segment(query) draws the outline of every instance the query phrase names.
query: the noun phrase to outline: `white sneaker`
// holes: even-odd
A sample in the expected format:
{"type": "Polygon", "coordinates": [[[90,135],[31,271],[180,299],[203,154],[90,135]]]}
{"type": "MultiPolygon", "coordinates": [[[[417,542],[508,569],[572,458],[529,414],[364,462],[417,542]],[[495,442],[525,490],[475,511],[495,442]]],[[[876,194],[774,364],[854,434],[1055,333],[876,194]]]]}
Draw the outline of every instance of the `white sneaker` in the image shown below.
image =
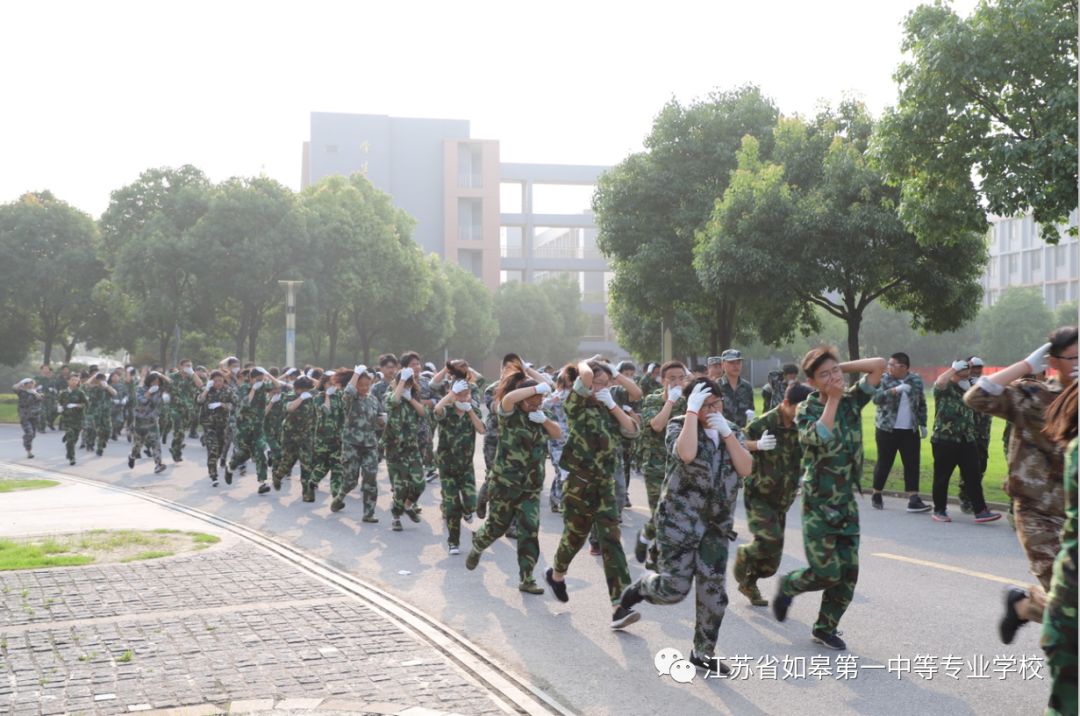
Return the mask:
{"type": "Polygon", "coordinates": [[[460,550],[457,545],[449,545],[449,555],[460,555],[460,550]]]}
{"type": "Polygon", "coordinates": [[[474,516],[474,514],[470,512],[463,515],[463,520],[468,524],[472,524],[474,516]]]}

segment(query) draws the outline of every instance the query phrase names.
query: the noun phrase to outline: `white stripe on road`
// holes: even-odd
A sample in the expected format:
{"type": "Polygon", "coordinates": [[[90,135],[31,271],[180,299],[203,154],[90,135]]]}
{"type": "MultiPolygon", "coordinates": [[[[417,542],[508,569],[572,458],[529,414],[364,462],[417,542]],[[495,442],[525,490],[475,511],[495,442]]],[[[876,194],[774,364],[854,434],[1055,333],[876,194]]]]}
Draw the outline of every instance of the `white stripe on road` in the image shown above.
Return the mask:
{"type": "Polygon", "coordinates": [[[1000,577],[995,575],[931,561],[922,560],[889,553],[873,553],[872,556],[885,558],[938,569],[1005,584],[1013,585],[1017,584],[1018,580],[1000,577]]]}

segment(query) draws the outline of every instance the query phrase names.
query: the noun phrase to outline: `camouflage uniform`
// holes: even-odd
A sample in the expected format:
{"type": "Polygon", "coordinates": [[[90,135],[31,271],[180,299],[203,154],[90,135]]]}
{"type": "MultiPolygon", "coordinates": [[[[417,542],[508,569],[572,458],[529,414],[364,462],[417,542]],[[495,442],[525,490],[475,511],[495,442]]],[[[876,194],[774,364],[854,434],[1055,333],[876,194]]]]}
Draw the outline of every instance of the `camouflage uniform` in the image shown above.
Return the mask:
{"type": "Polygon", "coordinates": [[[569,432],[559,465],[569,473],[564,487],[564,529],[552,564],[555,571],[565,574],[571,562],[581,548],[595,522],[597,526],[605,576],[612,604],[617,604],[622,592],[630,583],[628,568],[621,542],[619,523],[620,504],[617,497],[614,473],[615,454],[620,436],[630,438],[636,437],[636,432],[625,432],[607,408],[593,397],[590,389],[578,377],[565,403],[569,432]]]}
{"type": "Polygon", "coordinates": [[[554,513],[562,510],[562,488],[567,474],[559,465],[568,430],[568,426],[562,397],[558,393],[554,392],[545,397],[542,407],[547,414],[551,415],[552,419],[559,424],[562,436],[558,439],[549,439],[547,444],[549,457],[553,468],[553,478],[549,496],[550,507],[554,513]]]}
{"type": "Polygon", "coordinates": [[[1066,450],[1067,459],[1063,482],[1066,518],[1061,534],[1061,548],[1055,560],[1040,642],[1045,652],[1053,680],[1047,713],[1064,714],[1077,714],[1077,699],[1077,598],[1077,520],[1078,516],[1077,497],[1077,440],[1073,439],[1066,450]]]}
{"type": "Polygon", "coordinates": [[[817,390],[799,405],[796,420],[800,443],[804,449],[802,461],[803,476],[802,483],[803,496],[802,515],[804,545],[808,567],[792,571],[783,577],[780,588],[782,595],[792,596],[811,591],[823,591],[820,610],[814,629],[835,635],[839,621],[851,602],[858,576],[859,516],[854,492],[860,483],[863,466],[863,448],[860,412],[870,402],[874,389],[865,377],[846,391],[837,410],[832,431],[819,422],[826,406],[817,390]]]}
{"type": "MultiPolygon", "coordinates": [[[[385,396],[390,384],[386,380],[381,380],[373,383],[370,392],[377,400],[382,411],[385,404],[385,396]]],[[[382,461],[384,457],[384,437],[385,425],[379,430],[378,461],[382,461]]]]}
{"type": "Polygon", "coordinates": [[[657,391],[662,389],[663,386],[649,374],[645,374],[639,379],[638,384],[643,396],[647,396],[657,391]]]}
{"type": "Polygon", "coordinates": [[[696,612],[693,644],[696,654],[712,656],[728,600],[725,588],[725,576],[729,541],[734,540],[733,524],[739,481],[722,438],[715,445],[699,423],[698,428],[698,451],[693,461],[687,465],[676,453],[676,442],[684,427],[685,415],[668,421],[666,441],[670,467],[656,512],[657,541],[659,545],[658,573],[648,573],[639,581],[638,592],[651,604],[672,604],[680,602],[688,595],[694,582],[696,612]]]}
{"type": "Polygon", "coordinates": [[[749,529],[753,536],[753,542],[738,547],[734,573],[740,585],[749,589],[755,586],[756,579],[772,577],[778,569],[782,556],[786,515],[794,500],[801,471],[802,450],[795,425],[785,426],[782,415],[776,407],[747,424],[746,439],[758,441],[766,431],[777,438],[776,447],[771,451],[755,451],[753,472],[744,481],[744,501],[749,529]]]}
{"type": "Polygon", "coordinates": [[[383,423],[381,416],[381,405],[376,397],[370,393],[362,398],[350,383],[345,389],[342,397],[345,412],[342,442],[343,482],[334,492],[333,481],[331,487],[334,497],[343,497],[356,487],[362,475],[361,491],[365,516],[373,517],[378,495],[377,477],[378,463],[378,435],[383,423]]]}
{"type": "MultiPolygon", "coordinates": [[[[483,438],[483,454],[485,465],[485,476],[478,493],[478,504],[482,506],[487,504],[488,482],[496,454],[499,438],[500,426],[498,417],[497,406],[493,406],[493,398],[499,383],[493,383],[484,389],[483,401],[487,411],[487,416],[485,420],[485,427],[486,431],[483,438]]],[[[481,514],[483,514],[483,508],[481,508],[481,514]]]]}
{"type": "Polygon", "coordinates": [[[216,389],[211,385],[203,402],[202,421],[204,433],[204,442],[207,452],[207,462],[208,474],[212,481],[216,481],[218,476],[218,465],[225,443],[225,434],[228,426],[230,414],[235,406],[235,393],[225,384],[220,390],[216,389]],[[221,403],[220,407],[211,410],[208,406],[214,403],[221,403]]]}
{"type": "Polygon", "coordinates": [[[384,445],[388,470],[392,492],[392,516],[397,519],[403,514],[405,502],[411,502],[415,505],[424,491],[425,485],[420,451],[418,441],[420,415],[409,401],[397,398],[392,391],[387,391],[384,403],[384,411],[387,415],[387,424],[384,434],[384,445]]]}
{"type": "Polygon", "coordinates": [[[137,388],[134,421],[134,436],[130,458],[136,460],[140,457],[143,447],[149,449],[156,466],[161,465],[161,442],[159,430],[160,415],[163,404],[162,398],[164,387],[159,387],[158,391],[150,394],[148,386],[141,385],[137,388]]]}
{"type": "Polygon", "coordinates": [[[933,489],[934,511],[940,513],[947,509],[948,484],[954,469],[959,467],[962,479],[963,493],[972,506],[973,512],[980,513],[987,509],[982,491],[981,477],[978,472],[978,459],[974,413],[963,401],[964,391],[957,383],[951,381],[943,387],[935,385],[933,391],[935,399],[935,416],[931,443],[934,462],[933,489]]]}
{"type": "Polygon", "coordinates": [[[328,472],[331,476],[331,495],[337,495],[335,488],[341,489],[344,474],[342,459],[342,432],[344,425],[345,412],[341,392],[336,390],[329,397],[329,406],[325,401],[326,395],[325,391],[316,394],[313,400],[317,401],[317,414],[312,471],[308,483],[317,486],[328,472]]]}
{"type": "Polygon", "coordinates": [[[1017,536],[1028,558],[1031,570],[1040,584],[1030,590],[1029,608],[1024,618],[1033,621],[1042,621],[1046,590],[1050,588],[1054,562],[1060,549],[1060,533],[1065,522],[1063,474],[1064,458],[1062,447],[1049,439],[1043,432],[1045,410],[1061,392],[1061,385],[1055,381],[1019,380],[1004,388],[997,396],[984,389],[982,381],[966,393],[964,400],[974,410],[1005,419],[1012,428],[1008,448],[1008,474],[1005,490],[1012,500],[1017,536]]]}
{"type": "MultiPolygon", "coordinates": [[[[653,430],[650,423],[665,405],[664,392],[661,390],[645,397],[642,403],[641,414],[641,433],[638,440],[639,460],[644,480],[650,513],[650,517],[643,527],[641,536],[651,542],[647,567],[654,568],[658,557],[658,548],[655,542],[656,534],[655,515],[667,469],[667,452],[664,442],[666,431],[660,432],[653,430]]],[[[686,410],[686,397],[680,397],[673,406],[670,415],[672,419],[684,415],[686,410]]]]}
{"type": "Polygon", "coordinates": [[[174,461],[180,461],[192,414],[195,409],[195,399],[200,390],[196,388],[193,377],[182,371],[174,371],[169,374],[169,378],[172,384],[170,388],[171,400],[168,408],[169,424],[173,432],[173,436],[170,446],[170,452],[174,461]]]}
{"type": "Polygon", "coordinates": [[[111,439],[116,440],[119,436],[124,426],[126,405],[126,386],[122,383],[111,384],[117,394],[111,397],[110,416],[111,439]]]}
{"type": "Polygon", "coordinates": [[[720,392],[723,399],[723,415],[730,424],[737,426],[741,429],[745,426],[747,418],[746,411],[754,409],[754,397],[752,385],[740,376],[734,390],[731,386],[726,376],[721,376],[717,382],[720,388],[720,392]]]}
{"type": "Polygon", "coordinates": [[[783,378],[784,373],[780,370],[773,370],[768,373],[766,383],[762,388],[763,412],[774,409],[784,400],[787,388],[787,384],[783,378]]]}
{"type": "Polygon", "coordinates": [[[263,428],[269,456],[268,463],[271,468],[282,456],[282,446],[283,426],[285,410],[284,392],[272,393],[268,400],[268,407],[263,419],[263,428]]]}
{"type": "Polygon", "coordinates": [[[265,384],[255,390],[252,396],[252,384],[243,384],[236,387],[239,392],[238,409],[231,412],[230,417],[235,416],[234,450],[229,463],[229,470],[233,471],[250,458],[255,462],[258,483],[267,482],[266,444],[263,432],[263,424],[268,390],[265,384]]]}
{"type": "Polygon", "coordinates": [[[526,412],[518,407],[505,414],[497,404],[499,435],[496,453],[489,472],[489,492],[490,508],[488,516],[481,528],[473,534],[472,551],[481,552],[506,533],[512,521],[517,523],[517,551],[520,582],[532,581],[532,573],[539,555],[539,497],[543,487],[544,473],[544,458],[548,436],[543,425],[530,421],[526,412]]]}
{"type": "Polygon", "coordinates": [[[17,412],[23,432],[22,442],[27,454],[32,451],[32,443],[42,420],[45,398],[43,394],[38,392],[20,388],[16,391],[18,400],[17,412]]]}
{"type": "Polygon", "coordinates": [[[51,427],[55,419],[56,411],[56,395],[57,391],[54,382],[57,378],[50,378],[40,375],[34,376],[34,380],[43,397],[40,413],[38,417],[38,421],[35,427],[38,432],[42,432],[46,429],[51,427]]]}
{"type": "Polygon", "coordinates": [[[127,401],[124,405],[124,424],[128,434],[129,441],[133,440],[134,422],[134,414],[136,401],[137,391],[139,384],[137,380],[126,380],[123,385],[123,389],[122,394],[126,397],[127,401]]]}
{"type": "Polygon", "coordinates": [[[905,490],[911,494],[919,491],[921,447],[921,429],[927,426],[928,413],[923,380],[917,373],[909,373],[902,381],[886,373],[882,376],[881,381],[872,399],[877,408],[875,418],[875,437],[877,449],[877,462],[875,466],[873,487],[876,492],[883,489],[899,451],[903,467],[905,490]],[[896,424],[900,406],[906,394],[911,426],[899,429],[896,424]],[[892,390],[902,384],[909,385],[909,390],[904,394],[898,394],[892,390]]]}
{"type": "MultiPolygon", "coordinates": [[[[304,486],[309,482],[312,466],[318,408],[315,403],[316,396],[302,402],[292,413],[286,409],[283,426],[282,457],[274,463],[273,473],[274,485],[279,488],[282,480],[291,472],[294,465],[299,461],[301,482],[304,486]]],[[[295,392],[282,397],[282,403],[292,403],[298,396],[295,392]]]]}
{"type": "Polygon", "coordinates": [[[65,446],[67,459],[74,464],[75,452],[83,422],[83,415],[89,399],[81,386],[73,390],[66,388],[60,392],[57,398],[57,404],[60,426],[64,433],[63,440],[65,446]],[[70,408],[66,406],[76,404],[80,407],[70,408]]]}
{"type": "Polygon", "coordinates": [[[87,430],[86,441],[89,449],[102,453],[107,444],[112,432],[111,419],[111,396],[103,385],[88,386],[86,390],[89,402],[84,421],[87,430]]]}
{"type": "MultiPolygon", "coordinates": [[[[473,464],[476,441],[476,430],[467,413],[461,413],[451,404],[445,408],[441,415],[436,411],[434,417],[439,430],[438,451],[437,456],[442,498],[441,503],[442,514],[448,530],[448,546],[459,546],[462,515],[476,512],[476,482],[473,464]]],[[[476,417],[480,418],[478,405],[472,404],[476,417]]]]}
{"type": "Polygon", "coordinates": [[[425,405],[426,411],[424,415],[420,416],[418,426],[418,443],[421,453],[422,468],[433,468],[436,464],[434,452],[434,431],[430,418],[430,414],[434,407],[434,403],[438,398],[432,388],[429,380],[421,376],[417,378],[421,385],[419,400],[425,405]]]}
{"type": "MultiPolygon", "coordinates": [[[[621,477],[623,482],[622,497],[624,502],[620,504],[620,509],[627,499],[636,446],[636,438],[630,439],[624,437],[620,439],[616,454],[616,477],[621,477]]],[[[614,385],[610,391],[617,405],[621,406],[628,405],[632,411],[631,415],[640,417],[641,400],[631,402],[626,389],[620,385],[614,385]]]]}

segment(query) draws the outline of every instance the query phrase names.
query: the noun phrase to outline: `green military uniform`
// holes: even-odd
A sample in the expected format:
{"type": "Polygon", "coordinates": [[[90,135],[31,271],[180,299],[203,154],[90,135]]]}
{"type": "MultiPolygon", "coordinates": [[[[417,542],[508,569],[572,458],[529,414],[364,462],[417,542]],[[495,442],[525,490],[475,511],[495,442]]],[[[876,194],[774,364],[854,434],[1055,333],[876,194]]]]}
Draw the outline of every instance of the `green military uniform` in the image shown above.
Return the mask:
{"type": "Polygon", "coordinates": [[[139,385],[138,381],[134,379],[125,379],[122,394],[126,397],[127,401],[124,405],[124,419],[125,427],[128,432],[128,439],[130,442],[133,438],[134,422],[134,412],[136,403],[137,389],[139,385]]]}
{"type": "MultiPolygon", "coordinates": [[[[452,403],[441,412],[435,411],[435,421],[439,432],[437,459],[442,493],[441,508],[448,532],[448,546],[459,546],[462,515],[476,512],[476,482],[473,464],[476,442],[476,430],[468,413],[459,411],[452,403]]],[[[471,403],[471,409],[479,420],[480,414],[478,406],[471,403]]]]}
{"type": "MultiPolygon", "coordinates": [[[[624,502],[628,502],[628,491],[634,459],[637,438],[632,439],[623,437],[619,442],[619,446],[616,452],[616,475],[622,477],[623,483],[621,492],[624,502]]],[[[630,407],[632,412],[628,413],[640,415],[642,400],[630,401],[627,391],[622,385],[613,385],[610,390],[611,394],[617,405],[630,407]]]]}
{"type": "Polygon", "coordinates": [[[308,484],[316,487],[327,473],[331,474],[331,495],[336,494],[335,485],[339,490],[343,480],[343,466],[341,458],[342,448],[342,435],[345,413],[341,394],[334,386],[316,395],[317,416],[312,469],[308,484]]]}
{"type": "Polygon", "coordinates": [[[935,415],[931,443],[934,462],[934,481],[933,485],[934,509],[936,513],[945,512],[947,507],[948,484],[954,470],[959,466],[962,492],[976,514],[987,510],[982,489],[982,477],[979,473],[976,437],[975,413],[964,402],[964,390],[955,382],[950,382],[943,387],[934,385],[935,415]]]}
{"type": "Polygon", "coordinates": [[[134,437],[129,460],[133,461],[139,458],[144,447],[149,450],[155,463],[155,471],[160,472],[163,467],[161,460],[161,442],[159,430],[159,424],[161,409],[163,402],[163,388],[159,385],[157,391],[151,393],[150,388],[144,385],[140,385],[137,390],[134,418],[134,437]]]}
{"type": "Polygon", "coordinates": [[[218,466],[225,443],[225,434],[228,426],[230,413],[235,407],[235,394],[229,386],[225,385],[220,389],[215,388],[211,385],[201,401],[203,418],[204,442],[207,452],[207,462],[208,474],[212,482],[217,482],[218,474],[218,466]]]}
{"type": "Polygon", "coordinates": [[[36,431],[41,432],[51,427],[56,415],[56,400],[57,390],[55,382],[57,377],[50,378],[40,374],[33,377],[38,388],[42,395],[42,402],[41,409],[37,418],[36,431]]]}
{"type": "Polygon", "coordinates": [[[271,393],[263,422],[264,434],[269,454],[268,463],[270,467],[282,457],[282,444],[285,400],[282,392],[271,393]]]}
{"type": "Polygon", "coordinates": [[[124,414],[126,409],[127,395],[126,397],[127,390],[125,385],[121,382],[110,384],[116,392],[116,395],[111,397],[110,402],[110,417],[111,439],[117,440],[124,426],[124,414]]]}
{"type": "Polygon", "coordinates": [[[41,424],[45,398],[42,393],[24,388],[17,388],[16,392],[18,401],[17,412],[23,432],[23,445],[26,452],[30,455],[32,451],[32,443],[41,424]]]}
{"type": "Polygon", "coordinates": [[[195,410],[195,399],[200,391],[195,385],[193,377],[185,372],[178,370],[168,374],[171,382],[170,391],[171,399],[168,407],[169,423],[173,433],[170,449],[171,456],[176,463],[182,460],[182,453],[191,419],[191,415],[195,410]]]}
{"type": "Polygon", "coordinates": [[[762,601],[756,585],[758,579],[771,577],[776,573],[782,558],[786,515],[794,500],[801,471],[802,449],[795,424],[786,426],[778,408],[774,408],[748,423],[745,437],[751,441],[758,441],[766,431],[776,437],[776,447],[772,450],[754,452],[754,465],[752,473],[744,481],[744,501],[749,529],[753,536],[752,542],[738,547],[734,573],[742,591],[753,601],[762,601]]]}
{"type": "Polygon", "coordinates": [[[870,401],[875,388],[865,378],[848,388],[840,402],[831,431],[819,422],[826,405],[816,390],[799,405],[796,419],[799,441],[803,448],[803,496],[802,517],[804,544],[808,567],[790,572],[781,580],[781,593],[789,597],[812,591],[823,591],[820,610],[814,629],[835,635],[838,623],[851,602],[858,576],[859,516],[854,493],[860,482],[863,468],[863,445],[860,412],[870,401]]]}
{"type": "Polygon", "coordinates": [[[365,396],[360,396],[351,383],[344,391],[345,421],[342,436],[343,483],[334,495],[342,498],[357,486],[358,479],[362,477],[361,491],[365,518],[373,519],[378,495],[377,475],[378,465],[378,438],[383,425],[382,408],[378,398],[370,392],[365,396]]]}
{"type": "Polygon", "coordinates": [[[236,416],[233,454],[229,462],[229,471],[233,471],[250,458],[255,462],[258,483],[265,483],[267,479],[266,446],[263,430],[263,424],[268,390],[264,384],[254,388],[258,383],[238,385],[239,396],[238,408],[235,412],[236,416]]]}
{"type": "Polygon", "coordinates": [[[405,512],[405,502],[413,502],[414,508],[425,487],[418,436],[420,416],[410,401],[397,398],[392,390],[388,390],[384,402],[387,424],[384,434],[384,445],[388,471],[392,492],[392,515],[396,520],[405,512]]]}
{"type": "Polygon", "coordinates": [[[84,413],[89,400],[84,390],[80,386],[73,389],[66,388],[60,392],[57,398],[57,408],[59,415],[60,426],[64,433],[63,438],[67,458],[70,464],[75,464],[75,452],[83,422],[84,413]]]}
{"type": "Polygon", "coordinates": [[[102,454],[112,433],[111,418],[111,396],[102,382],[86,386],[86,391],[89,402],[84,420],[84,425],[87,431],[85,440],[89,449],[95,450],[98,455],[102,454]]]}
{"type": "Polygon", "coordinates": [[[754,410],[754,399],[753,386],[746,380],[740,377],[737,382],[736,386],[732,388],[726,376],[721,376],[717,382],[720,388],[720,392],[723,400],[723,415],[730,424],[743,428],[747,421],[746,410],[754,410]]]}
{"type": "Polygon", "coordinates": [[[733,525],[739,481],[722,437],[715,444],[701,425],[697,426],[698,450],[693,462],[686,464],[676,453],[676,442],[684,427],[685,415],[669,421],[666,432],[666,445],[669,456],[669,470],[656,511],[657,539],[659,546],[658,573],[649,573],[638,582],[638,593],[651,604],[672,604],[680,602],[689,594],[692,584],[695,588],[695,628],[693,646],[697,655],[712,656],[728,600],[725,589],[725,576],[729,541],[734,538],[733,525]]]}
{"type": "Polygon", "coordinates": [[[569,473],[563,488],[564,528],[554,559],[553,570],[566,574],[571,562],[584,543],[592,527],[596,522],[606,581],[612,603],[617,604],[622,592],[630,582],[628,567],[622,546],[619,524],[619,507],[614,476],[615,454],[621,436],[629,438],[636,437],[636,433],[624,432],[608,409],[594,398],[590,389],[578,377],[565,403],[569,431],[559,464],[569,473]]]}
{"type": "MultiPolygon", "coordinates": [[[[315,432],[318,408],[315,402],[317,398],[313,397],[303,401],[294,411],[285,410],[281,459],[274,462],[273,485],[275,489],[280,489],[281,483],[285,476],[289,475],[294,465],[300,463],[301,485],[307,485],[310,480],[314,453],[315,432]]],[[[299,395],[290,393],[283,398],[283,402],[292,403],[299,395]]]]}
{"type": "Polygon", "coordinates": [[[495,455],[490,468],[488,485],[490,508],[488,516],[481,528],[474,534],[469,558],[472,559],[506,533],[512,521],[516,521],[517,539],[517,553],[521,586],[533,587],[535,583],[532,573],[539,556],[539,501],[544,479],[544,460],[548,435],[542,424],[532,422],[525,411],[518,406],[508,413],[503,411],[501,405],[492,405],[498,416],[499,436],[495,455]]]}
{"type": "MultiPolygon", "coordinates": [[[[658,551],[655,543],[656,533],[655,516],[663,482],[667,472],[667,453],[665,439],[666,430],[657,433],[651,426],[651,421],[662,411],[665,404],[664,392],[660,390],[649,395],[642,401],[641,412],[642,421],[638,443],[639,461],[644,479],[651,518],[645,524],[639,537],[639,543],[644,540],[652,543],[648,551],[650,556],[646,564],[650,568],[655,567],[658,551]]],[[[673,405],[670,414],[671,418],[682,416],[686,410],[686,398],[681,396],[673,405]]]]}
{"type": "Polygon", "coordinates": [[[647,396],[657,391],[662,389],[663,386],[648,373],[646,373],[639,379],[638,384],[643,396],[647,396]]]}
{"type": "Polygon", "coordinates": [[[1077,634],[1078,625],[1077,608],[1078,599],[1077,578],[1078,545],[1077,534],[1078,505],[1077,498],[1078,440],[1073,439],[1066,450],[1066,466],[1064,472],[1065,511],[1066,517],[1061,534],[1061,548],[1054,562],[1052,580],[1044,615],[1041,641],[1052,676],[1052,685],[1047,714],[1076,714],[1078,709],[1077,658],[1078,649],[1077,634]]]}
{"type": "Polygon", "coordinates": [[[773,370],[768,373],[766,383],[762,388],[763,412],[773,409],[779,405],[784,399],[787,387],[787,383],[783,380],[783,372],[780,370],[773,370]]]}

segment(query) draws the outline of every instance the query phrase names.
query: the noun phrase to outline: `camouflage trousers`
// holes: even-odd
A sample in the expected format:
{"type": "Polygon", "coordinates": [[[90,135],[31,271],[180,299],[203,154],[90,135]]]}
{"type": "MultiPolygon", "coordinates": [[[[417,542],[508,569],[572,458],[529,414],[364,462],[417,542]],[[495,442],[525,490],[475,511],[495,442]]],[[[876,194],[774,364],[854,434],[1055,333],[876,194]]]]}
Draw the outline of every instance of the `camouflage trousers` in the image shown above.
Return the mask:
{"type": "Polygon", "coordinates": [[[62,439],[65,446],[65,450],[66,458],[70,461],[75,460],[76,447],[78,443],[81,429],[81,423],[74,424],[61,422],[61,428],[64,434],[62,439]]]}
{"type": "Polygon", "coordinates": [[[88,416],[84,422],[84,441],[89,449],[93,449],[99,451],[103,451],[107,444],[111,436],[112,431],[111,422],[111,414],[107,412],[102,412],[88,416]]]}
{"type": "Polygon", "coordinates": [[[281,426],[270,429],[264,428],[264,434],[271,463],[275,463],[282,457],[282,444],[283,434],[281,426]]]}
{"type": "Polygon", "coordinates": [[[744,496],[748,527],[754,538],[750,543],[740,546],[737,551],[734,573],[738,575],[745,574],[745,584],[753,585],[758,579],[773,577],[780,564],[783,550],[786,515],[792,501],[776,497],[757,493],[751,483],[747,483],[744,496]]]}
{"type": "Polygon", "coordinates": [[[378,495],[377,477],[378,463],[378,454],[376,446],[371,447],[347,443],[343,447],[341,460],[343,464],[342,481],[335,490],[332,472],[331,477],[331,491],[334,496],[343,496],[355,489],[362,477],[361,491],[365,515],[373,515],[378,495]]]}
{"type": "Polygon", "coordinates": [[[32,443],[39,428],[40,417],[36,415],[28,415],[24,416],[20,416],[20,424],[23,431],[22,442],[24,449],[29,453],[32,448],[32,443]]]}
{"type": "Polygon", "coordinates": [[[1060,533],[1065,521],[1064,514],[1048,514],[1029,501],[1023,498],[1014,498],[1012,502],[1014,509],[1014,517],[1017,536],[1028,558],[1031,572],[1039,583],[1029,588],[1030,598],[1023,617],[1030,621],[1042,623],[1044,617],[1043,610],[1052,579],[1054,562],[1060,550],[1060,533]]]}
{"type": "Polygon", "coordinates": [[[226,424],[216,425],[208,424],[204,426],[204,442],[207,452],[207,464],[208,474],[212,479],[216,480],[218,476],[218,465],[225,443],[225,436],[226,424]]]}
{"type": "Polygon", "coordinates": [[[114,406],[111,412],[111,438],[114,440],[118,438],[124,427],[124,411],[122,406],[114,406]]]}
{"type": "Polygon", "coordinates": [[[562,487],[566,477],[566,471],[559,467],[559,462],[563,451],[564,445],[564,441],[549,441],[548,446],[548,450],[553,469],[553,479],[549,494],[550,506],[554,509],[561,508],[562,500],[562,487]]]}
{"type": "Polygon", "coordinates": [[[646,564],[646,568],[655,568],[659,554],[656,542],[656,510],[659,502],[662,486],[665,478],[664,465],[662,461],[659,465],[654,461],[643,461],[642,468],[650,515],[649,519],[645,523],[639,536],[650,542],[646,564]]]}
{"type": "Polygon", "coordinates": [[[668,536],[665,523],[661,522],[657,530],[657,541],[659,545],[658,566],[659,572],[648,572],[639,582],[640,594],[651,604],[663,605],[679,603],[689,594],[692,583],[695,589],[695,627],[693,643],[695,653],[713,656],[719,631],[728,602],[725,586],[725,576],[728,554],[729,530],[709,525],[699,541],[692,543],[679,543],[668,536]]]}
{"type": "Polygon", "coordinates": [[[421,449],[422,465],[426,468],[437,464],[436,458],[434,452],[434,447],[433,432],[428,421],[426,419],[421,422],[421,428],[418,438],[421,449]]]}
{"type": "Polygon", "coordinates": [[[300,475],[302,484],[306,484],[310,479],[313,457],[313,452],[310,444],[297,438],[292,438],[286,435],[283,441],[281,458],[274,461],[273,473],[275,481],[279,482],[290,474],[295,464],[300,462],[300,475]]]}
{"type": "Polygon", "coordinates": [[[190,409],[186,407],[174,404],[171,411],[171,425],[173,429],[173,435],[170,447],[170,453],[174,461],[181,459],[187,433],[187,426],[190,421],[190,409]]]}
{"type": "Polygon", "coordinates": [[[449,469],[440,467],[439,471],[441,487],[441,512],[447,528],[449,545],[459,546],[462,516],[475,512],[477,495],[475,474],[471,464],[464,466],[456,466],[449,469]]]}
{"type": "Polygon", "coordinates": [[[425,485],[420,453],[413,451],[405,455],[386,453],[387,466],[392,492],[392,502],[391,513],[394,518],[398,518],[403,514],[406,502],[416,503],[424,491],[425,485]]]}
{"type": "Polygon", "coordinates": [[[612,475],[594,476],[584,476],[571,472],[564,483],[563,503],[564,528],[555,556],[553,566],[555,571],[565,574],[571,562],[584,544],[595,523],[597,536],[601,552],[605,578],[612,604],[618,603],[622,591],[631,583],[627,562],[622,546],[619,522],[619,503],[616,490],[616,480],[612,475]]]}
{"type": "Polygon", "coordinates": [[[858,576],[858,557],[859,535],[842,535],[820,532],[803,516],[804,547],[809,567],[788,572],[781,582],[781,590],[783,594],[791,596],[814,591],[823,591],[820,609],[814,628],[832,634],[836,633],[838,623],[852,601],[858,576]]]}
{"type": "Polygon", "coordinates": [[[232,456],[229,462],[229,471],[235,470],[249,459],[254,461],[256,468],[257,480],[261,483],[267,481],[266,443],[262,431],[258,429],[242,429],[238,427],[235,434],[235,439],[232,456]]]}
{"type": "Polygon", "coordinates": [[[505,534],[512,521],[516,522],[517,548],[520,581],[531,579],[535,565],[539,557],[539,512],[540,492],[491,481],[488,485],[490,506],[488,516],[481,528],[473,535],[472,549],[480,553],[505,534]]]}
{"type": "Polygon", "coordinates": [[[341,442],[328,443],[320,441],[316,441],[313,452],[312,468],[308,482],[309,484],[318,485],[325,476],[329,473],[331,477],[331,494],[336,496],[335,486],[340,487],[344,480],[344,466],[342,460],[341,442]]]}
{"type": "Polygon", "coordinates": [[[161,464],[161,439],[157,422],[141,423],[137,421],[134,426],[133,433],[132,449],[129,457],[138,460],[142,453],[144,447],[149,449],[156,465],[161,464]]]}
{"type": "Polygon", "coordinates": [[[1045,653],[1052,679],[1051,690],[1046,714],[1077,714],[1078,702],[1077,611],[1076,604],[1067,605],[1059,604],[1047,608],[1042,627],[1040,643],[1045,653]]]}

